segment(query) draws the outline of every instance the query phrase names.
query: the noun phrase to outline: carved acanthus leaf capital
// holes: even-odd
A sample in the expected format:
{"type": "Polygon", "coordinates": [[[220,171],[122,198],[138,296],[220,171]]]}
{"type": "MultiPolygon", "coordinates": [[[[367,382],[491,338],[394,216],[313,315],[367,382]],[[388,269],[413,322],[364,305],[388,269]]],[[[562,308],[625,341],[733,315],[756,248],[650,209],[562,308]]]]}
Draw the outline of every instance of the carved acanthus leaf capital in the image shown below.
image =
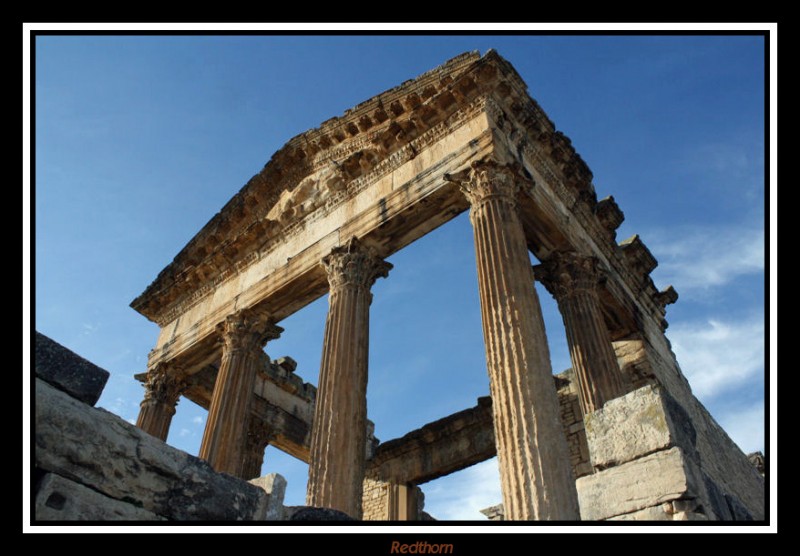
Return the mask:
{"type": "Polygon", "coordinates": [[[386,277],[393,266],[379,257],[354,237],[344,245],[333,248],[330,254],[323,258],[322,263],[327,273],[330,286],[332,290],[348,285],[369,289],[379,277],[386,277]]]}
{"type": "Polygon", "coordinates": [[[239,350],[261,350],[269,340],[277,339],[284,330],[275,324],[273,318],[265,312],[250,308],[240,310],[226,317],[225,321],[217,326],[217,330],[226,349],[230,351],[239,350]]]}
{"type": "Polygon", "coordinates": [[[473,208],[477,208],[490,199],[499,199],[509,204],[516,205],[516,195],[520,188],[519,175],[515,167],[501,164],[493,160],[473,161],[469,170],[450,175],[445,175],[445,180],[458,183],[461,190],[467,198],[473,208]]]}
{"type": "Polygon", "coordinates": [[[543,263],[534,267],[534,273],[536,280],[540,281],[558,301],[580,293],[596,293],[596,287],[605,277],[598,260],[594,257],[583,255],[573,252],[555,252],[543,263]]]}
{"type": "Polygon", "coordinates": [[[171,407],[175,406],[181,394],[186,390],[187,386],[186,377],[181,367],[173,363],[165,362],[159,362],[148,370],[144,384],[145,389],[144,402],[158,402],[171,407]]]}

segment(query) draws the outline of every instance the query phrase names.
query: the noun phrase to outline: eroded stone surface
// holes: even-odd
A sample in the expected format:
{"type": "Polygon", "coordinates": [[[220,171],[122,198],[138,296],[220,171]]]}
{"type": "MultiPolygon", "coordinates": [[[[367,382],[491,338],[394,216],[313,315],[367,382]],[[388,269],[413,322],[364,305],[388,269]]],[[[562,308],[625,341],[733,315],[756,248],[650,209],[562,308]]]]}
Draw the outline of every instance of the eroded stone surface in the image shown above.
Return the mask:
{"type": "Polygon", "coordinates": [[[35,332],[35,348],[34,363],[36,376],[62,391],[85,403],[93,406],[97,402],[110,375],[107,371],[81,357],[43,334],[35,332]]]}
{"type": "Polygon", "coordinates": [[[626,514],[619,515],[609,518],[609,521],[673,521],[673,513],[669,504],[663,504],[658,506],[646,508],[642,510],[637,511],[626,514]]]}
{"type": "Polygon", "coordinates": [[[169,446],[105,410],[92,408],[37,380],[36,388],[35,443],[36,467],[53,472],[73,481],[87,485],[106,496],[140,506],[150,512],[175,520],[263,520],[266,511],[267,495],[263,490],[228,475],[217,473],[205,462],[169,446]]]}
{"type": "Polygon", "coordinates": [[[74,481],[69,480],[54,473],[48,473],[39,484],[35,499],[35,519],[43,521],[112,521],[116,520],[135,521],[163,521],[164,518],[131,503],[124,502],[103,495],[74,481]]]}
{"type": "Polygon", "coordinates": [[[682,447],[685,453],[692,454],[695,450],[696,434],[684,412],[662,389],[652,386],[646,386],[607,403],[605,407],[586,416],[585,427],[587,438],[590,448],[592,464],[598,469],[603,469],[624,463],[661,450],[676,446],[682,447]]]}
{"type": "Polygon", "coordinates": [[[577,480],[577,489],[580,502],[581,516],[582,520],[602,520],[659,505],[665,502],[685,497],[695,497],[699,487],[686,469],[686,462],[680,448],[675,447],[590,475],[585,476],[577,480]]]}

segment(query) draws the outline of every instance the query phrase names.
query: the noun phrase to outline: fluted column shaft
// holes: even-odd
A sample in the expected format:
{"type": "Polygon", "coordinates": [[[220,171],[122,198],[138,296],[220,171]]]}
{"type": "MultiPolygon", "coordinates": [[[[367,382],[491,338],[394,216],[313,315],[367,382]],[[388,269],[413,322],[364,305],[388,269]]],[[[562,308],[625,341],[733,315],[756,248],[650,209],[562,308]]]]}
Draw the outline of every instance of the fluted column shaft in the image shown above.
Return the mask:
{"type": "Polygon", "coordinates": [[[625,393],[624,383],[608,331],[602,315],[597,289],[601,276],[596,258],[571,253],[554,253],[550,258],[537,268],[536,273],[556,299],[564,322],[571,360],[578,387],[580,401],[584,416],[603,407],[606,402],[625,393]]]}
{"type": "Polygon", "coordinates": [[[370,288],[377,278],[386,276],[392,266],[374,255],[354,238],[348,244],[334,249],[322,262],[327,272],[330,289],[328,314],[326,323],[312,434],[307,491],[307,505],[337,509],[357,519],[362,515],[362,494],[365,466],[367,405],[366,401],[369,331],[369,307],[371,300],[370,288]]]}
{"type": "Polygon", "coordinates": [[[186,387],[185,377],[179,367],[166,363],[159,363],[148,371],[144,386],[146,390],[144,398],[140,405],[140,412],[138,416],[136,425],[144,431],[162,440],[166,441],[172,419],[176,411],[176,406],[180,396],[186,387]]]}
{"type": "Polygon", "coordinates": [[[241,472],[239,475],[242,479],[248,480],[260,477],[264,459],[264,453],[267,446],[274,436],[273,428],[268,424],[251,414],[246,436],[241,472]]]}
{"type": "Polygon", "coordinates": [[[259,363],[260,352],[268,340],[277,338],[282,331],[265,314],[246,309],[228,316],[219,329],[223,343],[222,358],[213,393],[206,426],[201,445],[199,457],[207,460],[215,470],[237,476],[241,475],[247,422],[259,363]]]}
{"type": "Polygon", "coordinates": [[[489,161],[474,164],[468,172],[446,178],[458,182],[471,204],[470,219],[473,225],[484,337],[493,408],[493,415],[505,515],[509,520],[579,520],[577,495],[562,427],[539,300],[532,283],[533,277],[526,240],[517,209],[516,195],[518,187],[516,174],[508,168],[489,161]]]}

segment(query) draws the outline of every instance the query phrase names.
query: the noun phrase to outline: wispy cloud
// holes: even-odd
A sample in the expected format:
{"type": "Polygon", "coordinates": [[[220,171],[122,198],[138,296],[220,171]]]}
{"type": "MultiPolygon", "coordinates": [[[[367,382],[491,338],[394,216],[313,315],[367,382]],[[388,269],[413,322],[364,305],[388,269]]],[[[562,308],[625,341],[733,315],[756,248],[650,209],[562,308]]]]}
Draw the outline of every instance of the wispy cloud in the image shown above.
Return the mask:
{"type": "Polygon", "coordinates": [[[760,140],[753,142],[759,131],[754,129],[739,137],[731,138],[724,142],[713,142],[702,145],[692,145],[684,160],[679,162],[692,180],[697,181],[705,187],[725,188],[726,191],[736,191],[750,200],[763,195],[764,179],[763,180],[764,152],[760,140]]]}
{"type": "Polygon", "coordinates": [[[190,430],[186,428],[181,428],[179,432],[179,436],[184,437],[185,437],[191,434],[191,430],[190,430]]]}
{"type": "Polygon", "coordinates": [[[496,457],[468,468],[458,473],[446,476],[422,486],[425,497],[425,511],[438,520],[474,520],[487,519],[479,510],[502,502],[498,465],[496,457]]]}
{"type": "Polygon", "coordinates": [[[203,423],[204,422],[204,418],[201,416],[196,416],[192,419],[192,423],[196,425],[199,425],[203,423]]]}
{"type": "Polygon", "coordinates": [[[697,397],[708,399],[745,383],[749,379],[764,373],[764,322],[762,314],[753,314],[750,318],[738,321],[715,319],[699,322],[679,323],[670,327],[667,333],[679,363],[697,397]]]}
{"type": "Polygon", "coordinates": [[[721,173],[739,175],[752,171],[763,164],[763,151],[756,151],[748,150],[744,144],[737,144],[733,142],[719,143],[711,143],[692,149],[692,156],[688,163],[699,170],[712,171],[717,174],[721,173]]]}
{"type": "Polygon", "coordinates": [[[678,229],[668,232],[657,232],[649,233],[643,238],[651,251],[659,262],[659,266],[652,274],[658,286],[674,285],[681,295],[695,296],[701,295],[710,288],[723,286],[742,276],[764,272],[765,260],[764,248],[765,234],[763,229],[730,226],[720,227],[709,226],[678,229]]]}

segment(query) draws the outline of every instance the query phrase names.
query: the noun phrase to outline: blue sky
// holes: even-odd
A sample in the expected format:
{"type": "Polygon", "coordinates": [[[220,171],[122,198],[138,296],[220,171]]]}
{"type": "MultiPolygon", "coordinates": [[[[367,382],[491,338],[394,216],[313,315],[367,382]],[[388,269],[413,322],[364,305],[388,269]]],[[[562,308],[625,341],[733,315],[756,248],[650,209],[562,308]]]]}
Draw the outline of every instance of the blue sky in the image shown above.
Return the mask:
{"type": "MultiPolygon", "coordinates": [[[[652,274],[658,288],[672,283],[682,297],[668,309],[668,337],[696,394],[745,452],[764,449],[764,45],[761,37],[708,36],[249,36],[105,37],[56,36],[36,38],[35,88],[35,328],[112,373],[99,405],[133,421],[144,390],[131,376],[146,369],[146,356],[155,343],[159,328],[127,306],[207,221],[255,174],[286,141],[368,98],[424,72],[465,51],[494,48],[514,65],[541,106],[591,167],[598,196],[613,195],[626,215],[618,240],[638,232],[661,264],[652,274]]],[[[465,213],[389,259],[395,269],[373,287],[368,405],[379,439],[388,440],[431,421],[475,404],[476,398],[488,394],[471,228],[465,213]]],[[[435,517],[481,519],[478,509],[501,501],[495,460],[425,485],[426,509],[435,517]]],[[[304,379],[316,384],[327,303],[325,296],[281,323],[286,332],[265,350],[274,358],[290,354],[304,379]]],[[[180,402],[168,442],[196,455],[205,422],[205,411],[186,400],[180,402]]],[[[263,472],[281,472],[288,480],[287,504],[303,504],[307,466],[270,447],[263,472]]],[[[550,296],[539,287],[555,372],[570,367],[562,321],[550,296]]]]}

